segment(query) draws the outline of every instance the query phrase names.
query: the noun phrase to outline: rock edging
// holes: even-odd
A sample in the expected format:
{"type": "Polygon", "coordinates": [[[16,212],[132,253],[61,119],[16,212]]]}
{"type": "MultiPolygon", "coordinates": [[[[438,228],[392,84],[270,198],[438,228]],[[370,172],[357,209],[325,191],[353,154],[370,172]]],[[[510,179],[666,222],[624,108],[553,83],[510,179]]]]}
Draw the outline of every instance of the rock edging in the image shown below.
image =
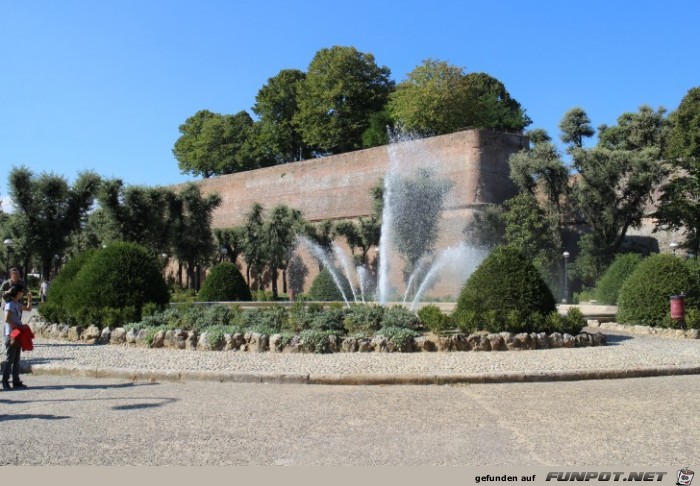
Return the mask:
{"type": "Polygon", "coordinates": [[[281,334],[267,335],[253,332],[226,334],[220,339],[212,340],[207,332],[186,331],[181,329],[163,330],[150,334],[144,329],[138,331],[121,328],[108,328],[100,329],[96,326],[83,327],[48,323],[37,318],[30,321],[34,333],[41,337],[93,344],[133,345],[154,348],[166,348],[211,351],[231,351],[287,353],[386,352],[508,351],[595,346],[606,345],[605,334],[583,332],[575,336],[565,333],[522,333],[514,334],[507,332],[496,333],[480,332],[468,335],[459,333],[449,336],[419,336],[398,345],[384,336],[364,337],[341,337],[333,335],[328,336],[321,342],[307,342],[299,335],[284,338],[281,334]]]}
{"type": "Polygon", "coordinates": [[[683,329],[663,328],[638,325],[627,325],[614,322],[600,322],[597,320],[587,320],[587,327],[621,331],[641,335],[653,335],[661,337],[681,339],[700,339],[700,330],[696,329],[683,329]]]}

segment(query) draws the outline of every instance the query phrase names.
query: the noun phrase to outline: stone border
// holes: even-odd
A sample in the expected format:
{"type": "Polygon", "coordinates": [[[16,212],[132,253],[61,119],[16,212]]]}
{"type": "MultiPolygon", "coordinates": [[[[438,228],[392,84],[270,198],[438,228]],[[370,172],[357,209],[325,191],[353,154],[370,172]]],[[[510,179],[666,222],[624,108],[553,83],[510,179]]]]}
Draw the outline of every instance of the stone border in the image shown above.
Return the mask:
{"type": "Polygon", "coordinates": [[[689,375],[700,375],[700,366],[657,366],[629,369],[557,370],[525,372],[501,372],[438,374],[336,374],[252,372],[246,373],[210,371],[145,370],[137,369],[26,366],[23,373],[52,376],[75,376],[101,379],[110,378],[147,382],[168,381],[173,382],[204,381],[226,383],[259,383],[282,384],[335,385],[439,385],[462,384],[519,383],[613,379],[689,375]]]}
{"type": "Polygon", "coordinates": [[[314,343],[307,343],[297,334],[287,341],[279,334],[269,336],[257,333],[247,333],[225,334],[221,341],[212,345],[206,332],[199,334],[195,331],[173,330],[155,332],[148,344],[146,330],[133,331],[122,328],[105,328],[101,330],[96,326],[82,327],[46,323],[38,318],[33,318],[30,323],[35,334],[42,337],[91,344],[131,345],[154,348],[166,348],[211,351],[232,351],[289,353],[382,352],[501,351],[583,347],[606,345],[605,334],[583,332],[575,336],[564,333],[524,333],[514,334],[507,332],[496,333],[480,332],[468,335],[458,333],[450,336],[420,336],[399,345],[383,336],[353,338],[330,335],[321,343],[322,349],[317,349],[314,343]]]}
{"type": "Polygon", "coordinates": [[[685,330],[681,329],[663,328],[638,325],[627,325],[614,322],[600,322],[597,320],[587,320],[588,327],[620,331],[642,335],[653,335],[661,337],[683,339],[700,339],[700,330],[696,329],[691,329],[685,330]]]}

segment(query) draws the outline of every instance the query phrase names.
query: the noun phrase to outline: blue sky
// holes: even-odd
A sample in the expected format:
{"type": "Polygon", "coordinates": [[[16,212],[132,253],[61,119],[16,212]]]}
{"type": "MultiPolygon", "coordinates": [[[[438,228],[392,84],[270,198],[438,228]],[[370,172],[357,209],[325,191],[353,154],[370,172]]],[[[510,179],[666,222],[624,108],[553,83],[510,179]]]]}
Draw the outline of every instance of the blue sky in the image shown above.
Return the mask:
{"type": "Polygon", "coordinates": [[[80,171],[90,169],[106,177],[119,177],[129,184],[166,185],[193,179],[180,173],[171,150],[179,135],[178,126],[200,109],[231,114],[250,109],[260,88],[283,68],[306,69],[317,50],[335,45],[350,46],[374,55],[377,63],[388,67],[397,83],[426,58],[443,60],[472,72],[485,72],[501,80],[534,121],[530,128],[543,128],[558,137],[557,123],[568,109],[578,105],[587,111],[594,125],[613,124],[619,115],[645,104],[674,110],[689,89],[700,85],[700,38],[697,34],[700,12],[699,1],[508,1],[325,1],[103,0],[22,1],[0,0],[0,167],[5,169],[0,181],[0,198],[7,198],[6,175],[12,166],[25,165],[37,173],[54,172],[72,181],[80,171]]]}

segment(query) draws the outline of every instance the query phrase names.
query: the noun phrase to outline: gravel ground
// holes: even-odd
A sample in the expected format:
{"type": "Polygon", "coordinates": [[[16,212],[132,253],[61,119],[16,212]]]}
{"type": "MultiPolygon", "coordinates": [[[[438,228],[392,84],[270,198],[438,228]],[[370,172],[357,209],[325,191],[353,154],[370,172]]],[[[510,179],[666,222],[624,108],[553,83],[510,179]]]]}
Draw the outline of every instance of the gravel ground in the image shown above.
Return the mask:
{"type": "Polygon", "coordinates": [[[63,369],[80,370],[108,369],[180,372],[193,371],[236,373],[314,374],[319,375],[446,375],[492,373],[536,373],[608,370],[630,370],[661,367],[700,368],[700,340],[663,338],[643,335],[626,335],[616,332],[606,332],[608,344],[600,347],[499,352],[368,353],[303,354],[238,352],[230,351],[200,351],[142,348],[131,345],[91,345],[43,339],[36,339],[34,351],[23,354],[23,360],[37,373],[63,369]]]}

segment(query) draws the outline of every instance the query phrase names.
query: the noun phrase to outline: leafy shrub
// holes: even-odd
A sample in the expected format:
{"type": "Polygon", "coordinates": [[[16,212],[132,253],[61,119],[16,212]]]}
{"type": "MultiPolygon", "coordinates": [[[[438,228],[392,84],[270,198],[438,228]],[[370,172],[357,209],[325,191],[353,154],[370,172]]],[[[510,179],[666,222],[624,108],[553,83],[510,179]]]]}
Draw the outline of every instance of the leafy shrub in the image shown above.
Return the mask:
{"type": "Polygon", "coordinates": [[[578,308],[574,307],[570,307],[567,312],[567,314],[564,318],[562,322],[562,327],[561,332],[566,333],[573,335],[581,334],[582,329],[587,325],[586,320],[582,312],[578,308]]]}
{"type": "Polygon", "coordinates": [[[315,329],[309,329],[301,331],[300,335],[305,348],[313,348],[313,353],[325,353],[329,352],[328,345],[328,337],[335,334],[331,331],[327,331],[315,329]]]}
{"type": "Polygon", "coordinates": [[[270,302],[274,300],[273,292],[268,290],[256,290],[251,292],[252,300],[262,302],[270,302]]]}
{"type": "Polygon", "coordinates": [[[454,323],[450,318],[441,311],[439,307],[433,304],[422,307],[418,312],[418,316],[423,325],[436,334],[442,333],[447,330],[453,327],[454,323]]]}
{"type": "Polygon", "coordinates": [[[678,257],[666,254],[657,254],[649,257],[640,262],[621,288],[618,301],[618,309],[617,320],[622,323],[655,326],[661,326],[665,324],[678,325],[675,321],[666,320],[666,316],[670,313],[669,296],[686,293],[686,308],[697,308],[700,295],[700,286],[694,278],[689,265],[678,257]]]}
{"type": "Polygon", "coordinates": [[[383,336],[396,345],[399,350],[406,351],[410,349],[410,345],[414,338],[419,336],[420,334],[412,329],[393,327],[383,327],[375,333],[379,335],[383,336]]]}
{"type": "Polygon", "coordinates": [[[47,295],[47,302],[40,305],[38,310],[40,315],[50,322],[55,323],[68,323],[68,316],[65,307],[65,302],[66,298],[70,293],[70,287],[75,277],[86,262],[92,258],[97,250],[91,249],[76,256],[67,262],[61,269],[50,285],[47,295]]]}
{"type": "Polygon", "coordinates": [[[315,316],[323,310],[322,306],[318,304],[312,304],[306,305],[302,300],[296,300],[290,309],[287,322],[285,329],[294,332],[298,332],[304,329],[310,328],[315,316]]]}
{"type": "Polygon", "coordinates": [[[197,301],[197,293],[195,289],[187,289],[175,288],[171,294],[170,301],[174,303],[192,303],[197,301]]]}
{"type": "Polygon", "coordinates": [[[273,306],[268,308],[249,310],[244,311],[241,317],[241,326],[250,331],[260,332],[268,335],[278,333],[287,327],[288,319],[288,314],[286,308],[279,306],[273,306]]]}
{"type": "Polygon", "coordinates": [[[421,328],[421,322],[417,315],[400,305],[396,305],[385,310],[382,322],[382,327],[391,327],[411,329],[415,330],[421,328]]]}
{"type": "Polygon", "coordinates": [[[459,330],[464,333],[469,334],[474,332],[478,329],[477,312],[468,310],[461,309],[463,310],[456,309],[451,316],[452,320],[459,330]]]}
{"type": "Polygon", "coordinates": [[[250,290],[243,276],[236,266],[229,262],[223,262],[212,267],[198,294],[198,300],[203,302],[222,301],[251,301],[252,298],[250,290]]]}
{"type": "Polygon", "coordinates": [[[464,311],[471,311],[475,313],[473,320],[479,327],[483,326],[492,331],[510,331],[507,325],[509,312],[515,310],[521,313],[525,324],[530,324],[535,313],[545,316],[556,310],[555,300],[550,290],[530,260],[520,251],[511,247],[497,247],[472,274],[461,291],[456,308],[457,315],[464,311]]]}
{"type": "MultiPolygon", "coordinates": [[[[342,294],[335,282],[333,276],[328,268],[324,268],[316,277],[312,283],[309,293],[312,300],[321,301],[335,301],[340,302],[344,301],[342,294]]],[[[350,284],[343,275],[337,275],[346,297],[351,294],[350,284]]]]}
{"type": "Polygon", "coordinates": [[[345,334],[344,320],[350,311],[346,308],[336,309],[330,308],[328,309],[324,309],[316,314],[313,318],[310,324],[311,329],[326,331],[332,331],[336,333],[345,334]]]}
{"type": "MultiPolygon", "coordinates": [[[[134,320],[140,320],[142,308],[148,301],[164,307],[169,298],[168,290],[161,273],[160,264],[139,245],[121,242],[97,251],[85,262],[65,289],[64,304],[68,313],[80,318],[86,317],[97,318],[97,314],[91,314],[98,309],[134,307],[134,320]]],[[[101,321],[94,324],[101,325],[101,321]]]]}
{"type": "Polygon", "coordinates": [[[624,282],[632,273],[642,259],[641,255],[633,253],[619,254],[603,275],[593,291],[593,295],[598,302],[611,305],[617,304],[618,297],[620,288],[624,282]]]}
{"type": "Polygon", "coordinates": [[[352,305],[350,313],[345,316],[344,322],[344,326],[348,333],[353,334],[360,334],[371,335],[381,327],[385,309],[381,306],[374,304],[369,305],[365,304],[352,305]]]}
{"type": "Polygon", "coordinates": [[[700,329],[700,310],[695,308],[690,308],[686,310],[685,321],[686,327],[689,329],[700,329]]]}

